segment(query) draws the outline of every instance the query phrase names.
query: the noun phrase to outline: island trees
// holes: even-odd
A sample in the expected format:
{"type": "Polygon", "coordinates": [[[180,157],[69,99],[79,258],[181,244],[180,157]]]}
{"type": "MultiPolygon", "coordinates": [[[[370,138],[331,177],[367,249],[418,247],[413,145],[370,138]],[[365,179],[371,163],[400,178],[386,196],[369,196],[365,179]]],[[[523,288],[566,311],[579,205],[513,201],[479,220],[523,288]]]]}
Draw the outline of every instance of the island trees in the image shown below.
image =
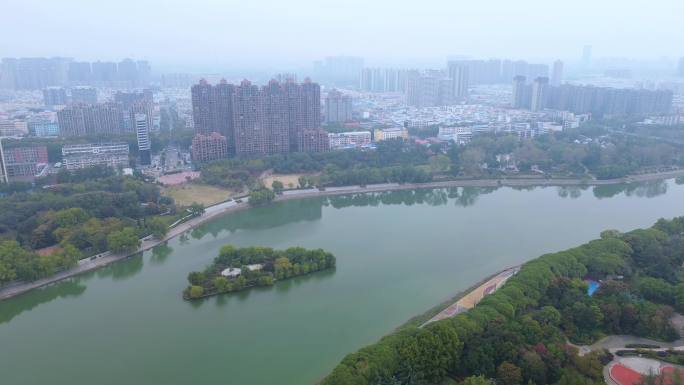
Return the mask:
{"type": "Polygon", "coordinates": [[[283,250],[277,250],[266,247],[256,247],[236,248],[231,245],[225,245],[220,249],[220,253],[214,260],[212,264],[203,271],[189,273],[188,278],[190,285],[183,293],[184,299],[191,299],[228,292],[237,291],[256,286],[272,286],[276,281],[335,267],[335,259],[334,255],[321,249],[315,249],[311,250],[300,247],[293,247],[283,250]],[[197,288],[202,288],[201,293],[197,288]]]}

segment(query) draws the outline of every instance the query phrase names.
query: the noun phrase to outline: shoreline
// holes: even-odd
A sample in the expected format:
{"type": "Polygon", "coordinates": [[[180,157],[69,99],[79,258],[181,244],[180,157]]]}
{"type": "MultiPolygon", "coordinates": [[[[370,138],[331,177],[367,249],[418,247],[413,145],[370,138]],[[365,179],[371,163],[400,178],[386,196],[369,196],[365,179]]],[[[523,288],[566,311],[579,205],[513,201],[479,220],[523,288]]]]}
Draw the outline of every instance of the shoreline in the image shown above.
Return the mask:
{"type": "MultiPolygon", "coordinates": [[[[277,196],[273,202],[328,196],[419,189],[429,189],[463,187],[529,187],[598,186],[669,179],[684,176],[684,169],[670,171],[629,176],[624,178],[602,180],[569,178],[561,179],[524,178],[516,179],[469,179],[407,184],[389,183],[364,186],[352,186],[330,187],[320,190],[315,188],[309,189],[288,190],[277,196]]],[[[107,252],[88,258],[80,260],[77,266],[60,272],[54,275],[31,282],[22,282],[12,283],[0,288],[0,301],[14,297],[32,290],[64,280],[92,270],[107,266],[115,262],[129,258],[166,242],[208,221],[230,213],[250,208],[245,196],[240,204],[233,199],[207,207],[203,215],[191,219],[171,229],[163,239],[156,239],[148,237],[141,240],[141,245],[136,251],[125,254],[115,254],[107,252]]]]}

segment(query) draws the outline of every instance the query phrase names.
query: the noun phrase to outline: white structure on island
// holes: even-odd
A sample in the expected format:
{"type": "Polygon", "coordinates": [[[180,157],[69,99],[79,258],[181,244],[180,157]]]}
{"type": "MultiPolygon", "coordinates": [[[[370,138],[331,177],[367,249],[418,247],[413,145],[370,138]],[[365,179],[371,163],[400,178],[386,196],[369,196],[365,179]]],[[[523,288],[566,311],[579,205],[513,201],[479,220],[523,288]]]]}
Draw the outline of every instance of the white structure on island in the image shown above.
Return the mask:
{"type": "MultiPolygon", "coordinates": [[[[238,277],[241,273],[242,272],[241,268],[236,268],[231,267],[224,269],[221,273],[221,275],[225,277],[232,278],[238,277]]],[[[253,264],[245,266],[251,271],[261,270],[263,268],[263,264],[253,264]]]]}

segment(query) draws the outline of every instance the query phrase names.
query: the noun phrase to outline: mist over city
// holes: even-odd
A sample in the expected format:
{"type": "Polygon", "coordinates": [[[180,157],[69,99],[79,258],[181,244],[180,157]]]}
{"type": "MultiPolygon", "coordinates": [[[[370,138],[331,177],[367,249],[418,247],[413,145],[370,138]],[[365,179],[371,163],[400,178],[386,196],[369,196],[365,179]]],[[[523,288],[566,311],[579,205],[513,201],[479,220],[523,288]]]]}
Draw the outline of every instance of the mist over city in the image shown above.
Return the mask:
{"type": "Polygon", "coordinates": [[[206,385],[682,385],[684,370],[684,1],[664,1],[398,1],[228,0],[166,1],[4,0],[0,8],[0,385],[206,385]]]}

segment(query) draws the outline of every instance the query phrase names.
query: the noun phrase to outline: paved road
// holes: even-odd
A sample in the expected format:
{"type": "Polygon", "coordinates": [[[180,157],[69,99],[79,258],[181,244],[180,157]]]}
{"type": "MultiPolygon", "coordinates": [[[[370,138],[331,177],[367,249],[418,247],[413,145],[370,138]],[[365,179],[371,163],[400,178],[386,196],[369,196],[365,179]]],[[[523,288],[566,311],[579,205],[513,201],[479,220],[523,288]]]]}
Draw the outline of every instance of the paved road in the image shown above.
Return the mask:
{"type": "Polygon", "coordinates": [[[194,218],[171,229],[163,239],[159,240],[152,237],[147,237],[141,240],[141,245],[135,252],[124,254],[116,254],[109,252],[102,253],[92,257],[80,260],[76,266],[72,268],[58,273],[52,276],[28,283],[18,282],[5,286],[0,289],[0,300],[7,299],[34,289],[54,283],[97,268],[103,267],[136,254],[150,249],[185,232],[210,219],[228,212],[247,207],[247,203],[238,203],[234,201],[228,201],[207,208],[204,215],[194,218]]]}

